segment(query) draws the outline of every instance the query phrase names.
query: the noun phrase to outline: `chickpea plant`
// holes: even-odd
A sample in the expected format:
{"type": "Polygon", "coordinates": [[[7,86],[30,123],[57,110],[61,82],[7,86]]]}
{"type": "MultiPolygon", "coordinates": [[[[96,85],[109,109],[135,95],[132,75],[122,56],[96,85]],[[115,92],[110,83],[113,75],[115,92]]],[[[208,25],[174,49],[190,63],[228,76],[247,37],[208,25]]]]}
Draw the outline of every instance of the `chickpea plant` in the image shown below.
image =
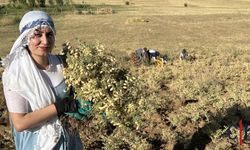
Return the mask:
{"type": "Polygon", "coordinates": [[[145,138],[142,138],[139,133],[142,121],[142,116],[145,115],[147,108],[147,102],[150,97],[148,93],[140,89],[146,89],[141,81],[130,73],[128,69],[122,68],[114,57],[110,54],[106,53],[108,50],[101,44],[88,45],[82,42],[78,42],[80,43],[73,47],[70,43],[66,43],[63,50],[66,57],[66,62],[67,66],[64,70],[65,81],[68,87],[73,86],[75,90],[75,98],[79,100],[90,100],[93,104],[91,114],[88,118],[75,122],[76,125],[82,139],[85,147],[89,148],[92,146],[101,147],[107,149],[118,149],[126,147],[131,149],[148,149],[148,144],[145,138]]]}

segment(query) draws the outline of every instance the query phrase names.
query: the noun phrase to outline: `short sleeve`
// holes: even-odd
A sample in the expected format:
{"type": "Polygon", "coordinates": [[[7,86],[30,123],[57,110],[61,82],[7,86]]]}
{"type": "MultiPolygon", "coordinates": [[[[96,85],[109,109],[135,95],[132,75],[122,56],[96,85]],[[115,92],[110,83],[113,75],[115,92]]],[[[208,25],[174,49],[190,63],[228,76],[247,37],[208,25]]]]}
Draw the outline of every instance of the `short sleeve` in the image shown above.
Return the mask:
{"type": "Polygon", "coordinates": [[[6,102],[7,107],[9,112],[18,113],[26,113],[31,112],[31,108],[28,101],[26,100],[21,96],[17,93],[13,91],[9,90],[5,88],[4,89],[4,94],[6,102]]]}

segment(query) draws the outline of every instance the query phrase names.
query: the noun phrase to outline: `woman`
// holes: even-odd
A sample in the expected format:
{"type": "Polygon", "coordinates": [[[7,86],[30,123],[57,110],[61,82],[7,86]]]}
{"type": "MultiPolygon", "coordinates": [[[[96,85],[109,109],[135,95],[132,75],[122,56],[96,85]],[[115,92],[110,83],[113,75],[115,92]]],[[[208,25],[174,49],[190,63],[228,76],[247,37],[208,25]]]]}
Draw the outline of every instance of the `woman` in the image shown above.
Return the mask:
{"type": "Polygon", "coordinates": [[[55,44],[55,36],[56,32],[52,18],[46,13],[41,11],[30,11],[24,15],[19,25],[20,35],[14,44],[10,52],[3,61],[3,64],[5,68],[3,75],[3,83],[6,102],[10,117],[15,144],[17,150],[25,150],[42,149],[46,150],[55,149],[83,149],[79,136],[69,133],[66,127],[60,122],[59,117],[66,112],[74,112],[77,108],[75,101],[66,98],[67,94],[62,72],[63,66],[60,60],[57,56],[50,54],[55,44]]]}

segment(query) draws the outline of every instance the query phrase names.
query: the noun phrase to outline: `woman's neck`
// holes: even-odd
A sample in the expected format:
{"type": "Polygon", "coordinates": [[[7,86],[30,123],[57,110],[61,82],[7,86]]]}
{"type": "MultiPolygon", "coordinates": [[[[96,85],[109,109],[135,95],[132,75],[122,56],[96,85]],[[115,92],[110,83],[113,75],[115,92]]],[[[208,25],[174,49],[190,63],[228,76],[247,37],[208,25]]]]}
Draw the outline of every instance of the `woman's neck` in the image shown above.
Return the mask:
{"type": "Polygon", "coordinates": [[[48,68],[49,64],[48,56],[40,57],[36,57],[32,56],[33,59],[35,63],[39,69],[46,70],[48,68]]]}

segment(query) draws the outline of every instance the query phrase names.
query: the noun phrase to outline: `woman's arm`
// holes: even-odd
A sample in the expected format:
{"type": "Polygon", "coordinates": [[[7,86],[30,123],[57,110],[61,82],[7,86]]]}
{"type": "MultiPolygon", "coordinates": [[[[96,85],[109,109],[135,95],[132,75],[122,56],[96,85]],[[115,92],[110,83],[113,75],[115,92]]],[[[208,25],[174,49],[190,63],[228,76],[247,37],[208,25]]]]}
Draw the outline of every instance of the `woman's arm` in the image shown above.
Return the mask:
{"type": "Polygon", "coordinates": [[[16,113],[10,112],[10,117],[15,128],[18,132],[20,132],[24,130],[36,127],[48,121],[57,116],[57,112],[56,108],[54,104],[52,104],[46,107],[33,112],[25,113],[16,113]]]}
{"type": "Polygon", "coordinates": [[[58,100],[54,103],[47,106],[38,110],[32,111],[28,102],[22,97],[15,92],[8,90],[4,87],[4,93],[8,110],[10,115],[11,120],[15,128],[18,132],[20,132],[24,130],[33,128],[38,126],[56,117],[56,116],[60,116],[66,112],[72,112],[77,110],[77,106],[76,101],[69,98],[66,98],[62,100],[58,100]]]}
{"type": "Polygon", "coordinates": [[[20,132],[24,130],[36,127],[43,123],[44,123],[48,121],[57,116],[59,117],[65,113],[63,112],[73,112],[77,111],[77,105],[76,101],[71,99],[66,98],[62,100],[60,100],[46,107],[32,112],[26,113],[10,113],[10,116],[14,126],[17,131],[20,132]]]}
{"type": "Polygon", "coordinates": [[[38,110],[34,111],[33,112],[28,101],[26,100],[21,96],[15,92],[7,89],[7,88],[4,87],[4,94],[6,102],[7,107],[9,112],[10,118],[16,130],[20,132],[24,130],[29,129],[36,127],[57,116],[57,111],[55,105],[53,104],[48,105],[48,106],[38,110]]]}

